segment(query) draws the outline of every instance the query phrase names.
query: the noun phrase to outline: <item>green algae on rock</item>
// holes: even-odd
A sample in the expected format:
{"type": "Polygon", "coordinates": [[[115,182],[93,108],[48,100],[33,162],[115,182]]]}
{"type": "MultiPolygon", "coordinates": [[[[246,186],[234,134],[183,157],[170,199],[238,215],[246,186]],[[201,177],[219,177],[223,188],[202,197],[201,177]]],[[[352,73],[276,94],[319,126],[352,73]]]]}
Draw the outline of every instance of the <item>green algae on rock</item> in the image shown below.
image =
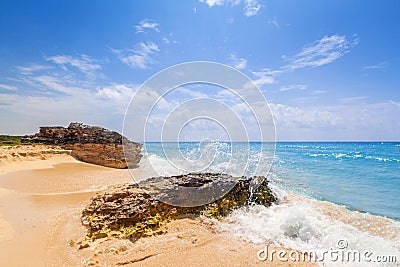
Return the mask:
{"type": "Polygon", "coordinates": [[[82,212],[82,222],[89,230],[81,247],[86,247],[90,241],[100,238],[106,237],[127,238],[135,240],[143,236],[149,236],[164,233],[166,230],[165,226],[170,220],[185,216],[198,216],[203,215],[209,217],[220,218],[225,216],[234,209],[252,203],[268,206],[276,202],[276,198],[268,186],[268,182],[263,176],[255,177],[234,177],[225,174],[199,173],[166,177],[156,177],[150,178],[138,184],[127,184],[112,187],[109,191],[95,196],[82,212]],[[186,206],[174,206],[163,201],[161,196],[167,196],[171,194],[177,194],[177,187],[195,187],[201,189],[209,190],[211,184],[221,184],[232,183],[232,189],[220,198],[208,204],[194,207],[186,206]],[[257,182],[257,186],[253,185],[257,182]]]}

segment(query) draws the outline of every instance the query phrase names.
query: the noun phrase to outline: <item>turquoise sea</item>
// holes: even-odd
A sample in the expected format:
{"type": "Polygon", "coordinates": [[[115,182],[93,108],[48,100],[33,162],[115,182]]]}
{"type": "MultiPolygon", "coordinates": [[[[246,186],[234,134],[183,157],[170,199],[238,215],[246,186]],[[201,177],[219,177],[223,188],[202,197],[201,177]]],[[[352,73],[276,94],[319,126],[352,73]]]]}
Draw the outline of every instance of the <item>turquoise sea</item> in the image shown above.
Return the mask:
{"type": "MultiPolygon", "coordinates": [[[[320,200],[325,200],[354,209],[399,220],[400,216],[400,143],[354,142],[318,142],[314,143],[308,142],[288,142],[286,143],[276,143],[275,155],[272,161],[272,169],[266,168],[264,174],[262,168],[257,174],[268,175],[268,178],[280,188],[308,196],[320,200]]],[[[227,162],[232,156],[232,151],[236,146],[241,153],[248,146],[250,157],[243,156],[243,161],[247,161],[249,166],[246,173],[252,174],[252,166],[256,164],[261,150],[261,143],[254,142],[252,143],[216,143],[207,148],[207,144],[199,143],[181,143],[177,146],[172,143],[146,143],[145,146],[149,155],[157,156],[159,164],[166,164],[161,160],[169,157],[174,164],[174,157],[180,152],[185,157],[195,161],[209,161],[214,160],[210,170],[230,172],[223,163],[227,162]],[[212,155],[208,158],[204,155],[208,153],[212,155]]],[[[232,164],[231,168],[237,170],[238,166],[232,164]]],[[[272,144],[265,144],[267,148],[272,144]]]]}
{"type": "Polygon", "coordinates": [[[313,143],[309,142],[255,143],[202,142],[198,143],[144,143],[145,156],[141,163],[143,170],[147,168],[156,170],[157,175],[171,175],[193,171],[222,172],[234,175],[264,175],[268,177],[271,187],[279,199],[278,204],[267,208],[259,205],[251,205],[232,212],[225,221],[216,223],[221,231],[261,246],[268,244],[275,244],[301,251],[318,251],[322,253],[328,249],[337,249],[340,243],[340,251],[372,252],[372,260],[362,260],[358,262],[323,261],[323,266],[399,266],[400,254],[400,143],[356,142],[323,142],[313,143]],[[394,257],[395,262],[376,263],[381,255],[394,257]],[[342,244],[346,245],[344,250],[342,244]]]}
{"type": "Polygon", "coordinates": [[[350,208],[400,220],[400,143],[377,143],[278,143],[276,150],[277,159],[273,167],[274,180],[280,184],[286,189],[313,197],[317,199],[326,200],[338,204],[345,205],[350,208]]]}

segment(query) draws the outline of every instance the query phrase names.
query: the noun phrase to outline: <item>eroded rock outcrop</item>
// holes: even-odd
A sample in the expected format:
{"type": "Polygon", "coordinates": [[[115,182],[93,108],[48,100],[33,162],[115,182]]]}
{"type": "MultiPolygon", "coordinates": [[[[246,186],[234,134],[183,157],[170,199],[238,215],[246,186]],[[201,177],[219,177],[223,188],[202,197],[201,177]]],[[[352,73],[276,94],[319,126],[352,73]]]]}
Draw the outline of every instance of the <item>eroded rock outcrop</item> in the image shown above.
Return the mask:
{"type": "Polygon", "coordinates": [[[117,132],[108,130],[104,128],[96,126],[90,126],[79,123],[71,123],[67,128],[58,126],[54,127],[40,127],[40,132],[34,135],[24,136],[20,141],[24,143],[40,143],[54,145],[58,145],[64,148],[72,151],[71,155],[79,160],[86,162],[109,167],[118,168],[123,168],[132,167],[138,164],[142,156],[140,153],[142,145],[131,141],[117,132]],[[125,146],[125,153],[129,153],[128,162],[126,161],[123,148],[123,143],[125,146]]]}
{"type": "Polygon", "coordinates": [[[95,196],[82,212],[82,222],[88,229],[87,235],[80,247],[88,246],[89,242],[98,238],[106,237],[129,238],[135,240],[140,237],[163,233],[165,224],[172,219],[182,216],[192,215],[196,216],[203,215],[210,217],[217,217],[226,216],[231,210],[250,203],[254,203],[269,206],[277,200],[268,185],[268,181],[262,177],[248,178],[244,177],[236,178],[229,175],[205,173],[206,174],[192,174],[176,176],[151,178],[138,184],[121,185],[114,187],[107,192],[95,196]],[[229,182],[234,183],[232,189],[222,197],[208,204],[196,207],[174,206],[159,200],[159,196],[168,195],[172,192],[177,192],[178,187],[189,187],[201,189],[206,188],[216,188],[223,183],[223,187],[229,182]],[[254,181],[258,181],[258,186],[254,188],[254,181]]]}

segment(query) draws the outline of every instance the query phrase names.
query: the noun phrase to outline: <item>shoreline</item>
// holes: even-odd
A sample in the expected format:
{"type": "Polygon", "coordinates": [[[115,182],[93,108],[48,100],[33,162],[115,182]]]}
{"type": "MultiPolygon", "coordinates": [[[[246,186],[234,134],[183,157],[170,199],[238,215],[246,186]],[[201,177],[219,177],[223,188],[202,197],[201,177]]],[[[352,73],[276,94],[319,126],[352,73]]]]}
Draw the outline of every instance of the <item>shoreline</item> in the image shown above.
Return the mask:
{"type": "MultiPolygon", "coordinates": [[[[163,264],[176,265],[183,264],[196,266],[214,264],[212,257],[217,258],[219,266],[264,265],[267,263],[257,260],[257,252],[267,243],[277,250],[282,249],[287,251],[294,247],[281,238],[252,240],[252,234],[261,236],[265,231],[249,233],[243,230],[250,226],[235,218],[235,214],[243,217],[249,214],[238,211],[221,222],[196,218],[184,218],[175,220],[167,224],[168,230],[166,234],[138,239],[136,242],[111,238],[99,239],[86,249],[78,249],[78,244],[87,232],[80,222],[80,213],[83,208],[96,193],[104,191],[108,186],[123,183],[132,183],[132,177],[128,169],[113,169],[80,162],[68,155],[48,152],[50,156],[42,160],[39,153],[25,160],[20,158],[14,161],[2,158],[0,169],[5,172],[0,174],[0,265],[10,266],[19,265],[41,266],[46,265],[99,265],[110,264],[159,266],[163,264]],[[271,240],[276,244],[270,244],[271,240]]],[[[317,216],[325,216],[353,229],[391,240],[396,240],[399,229],[391,225],[392,220],[384,217],[350,211],[343,207],[330,202],[316,200],[288,192],[282,203],[266,211],[279,218],[288,207],[289,213],[293,211],[292,206],[298,209],[305,205],[309,205],[313,211],[318,212],[317,216]]],[[[314,266],[308,262],[288,264],[277,261],[270,266],[314,266]]],[[[133,170],[140,176],[144,176],[142,168],[133,170]]]]}

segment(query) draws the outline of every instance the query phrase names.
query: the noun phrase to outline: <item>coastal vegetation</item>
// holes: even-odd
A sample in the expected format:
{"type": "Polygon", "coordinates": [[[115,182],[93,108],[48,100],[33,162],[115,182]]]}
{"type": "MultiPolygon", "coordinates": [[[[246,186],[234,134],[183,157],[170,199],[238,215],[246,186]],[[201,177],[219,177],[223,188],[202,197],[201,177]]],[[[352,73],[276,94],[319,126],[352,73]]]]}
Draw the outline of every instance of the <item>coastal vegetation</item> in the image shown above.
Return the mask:
{"type": "Polygon", "coordinates": [[[21,140],[22,136],[3,135],[2,135],[0,135],[0,145],[19,145],[21,144],[21,140]]]}

